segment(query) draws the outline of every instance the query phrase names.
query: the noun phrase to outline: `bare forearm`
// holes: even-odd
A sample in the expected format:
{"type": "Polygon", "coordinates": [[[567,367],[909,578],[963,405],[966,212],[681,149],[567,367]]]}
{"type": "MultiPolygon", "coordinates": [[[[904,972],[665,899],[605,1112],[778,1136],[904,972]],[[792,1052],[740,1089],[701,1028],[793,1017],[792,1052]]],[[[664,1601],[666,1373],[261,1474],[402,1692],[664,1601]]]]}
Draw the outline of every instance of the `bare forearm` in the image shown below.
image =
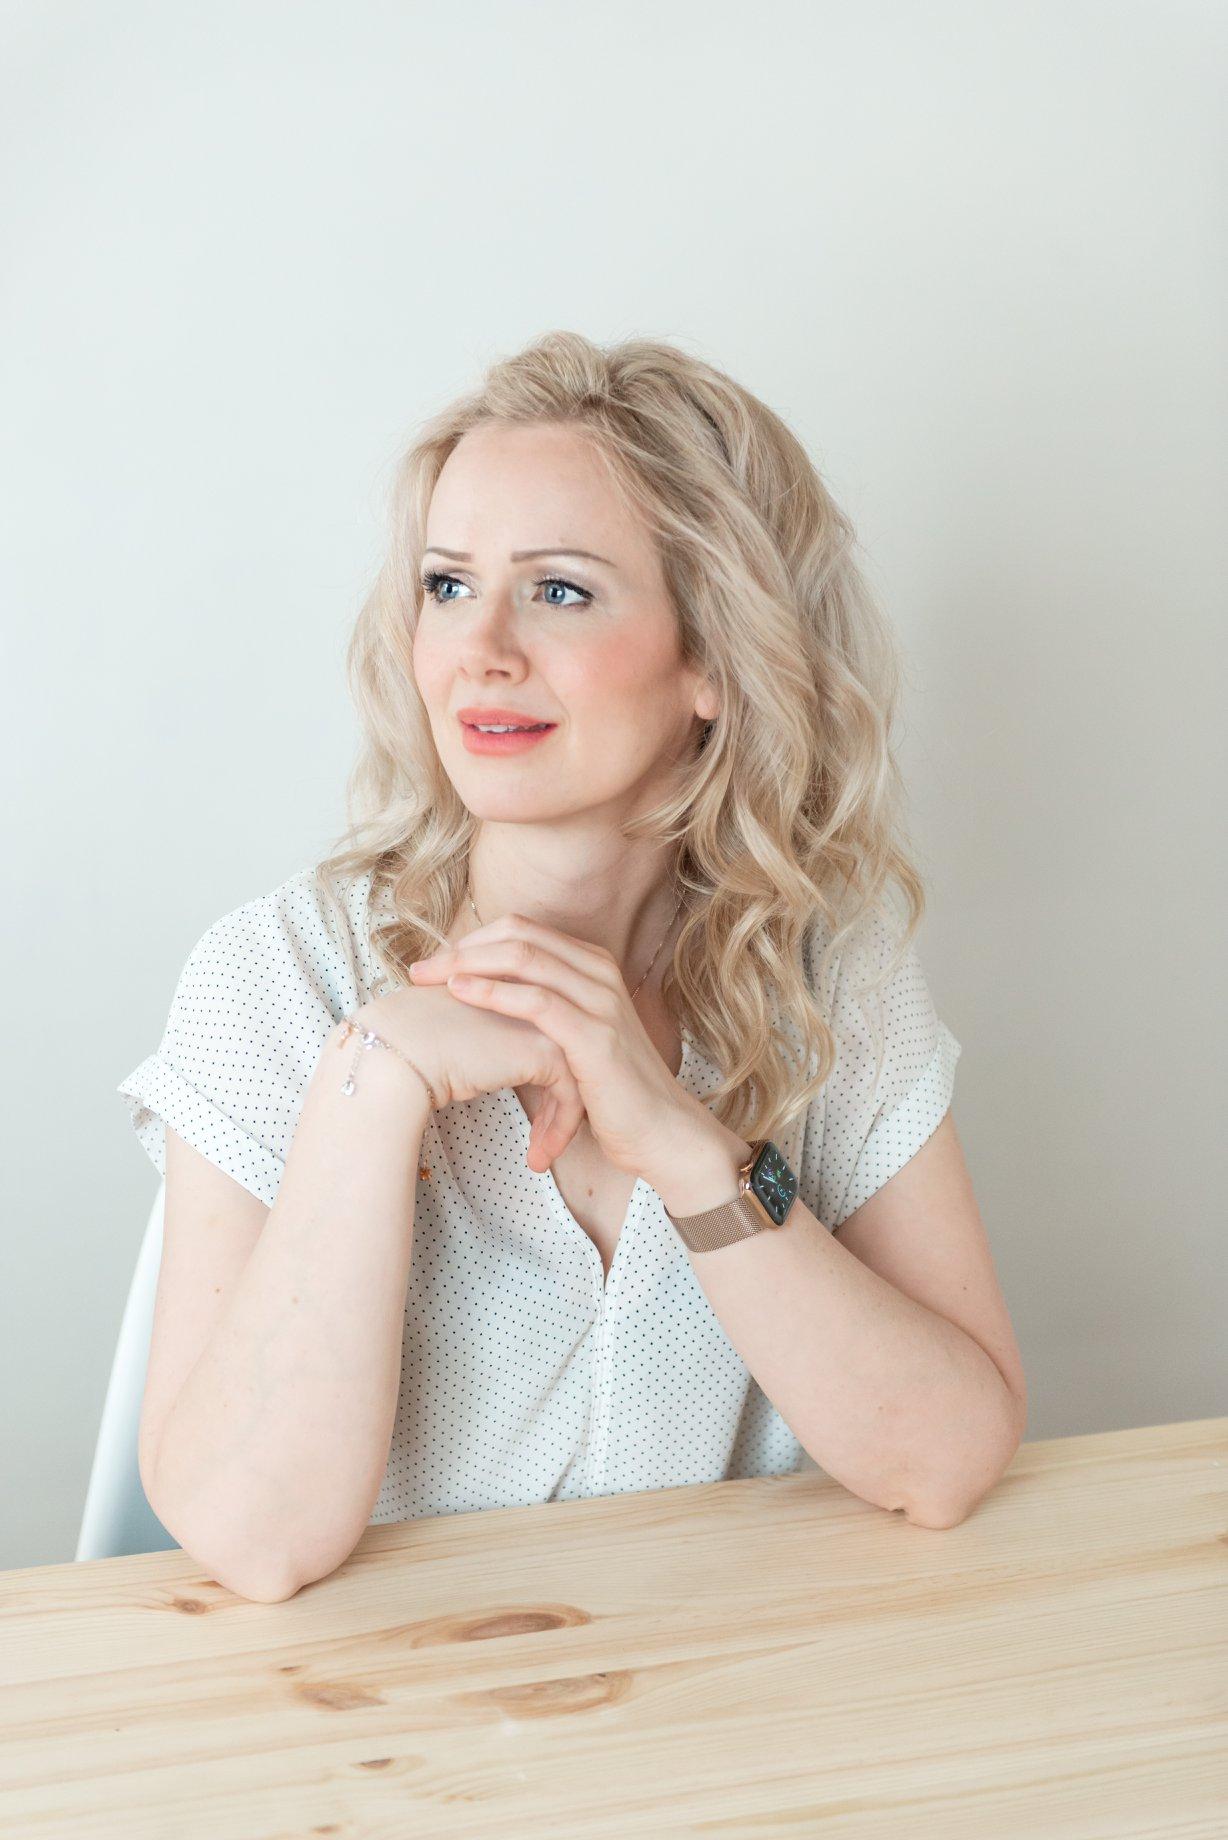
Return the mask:
{"type": "MultiPolygon", "coordinates": [[[[798,1197],[783,1228],[766,1230],[711,1252],[687,1255],[725,1331],[759,1384],[816,1463],[859,1497],[928,1526],[953,1525],[1001,1477],[1022,1438],[1017,1405],[1000,1371],[985,1351],[958,1327],[889,1284],[833,1237],[798,1197]]],[[[670,1212],[682,1215],[720,1204],[736,1193],[738,1164],[749,1154],[749,1145],[719,1126],[661,1193],[670,1212]]]]}
{"type": "Polygon", "coordinates": [[[308,1088],[275,1204],[225,1313],[167,1417],[157,1447],[150,1502],[179,1543],[240,1594],[282,1595],[341,1564],[367,1524],[386,1466],[398,1398],[417,1168],[429,1100],[412,1072],[382,1050],[363,1054],[354,1096],[339,1092],[354,1052],[332,1031],[308,1088]]]}

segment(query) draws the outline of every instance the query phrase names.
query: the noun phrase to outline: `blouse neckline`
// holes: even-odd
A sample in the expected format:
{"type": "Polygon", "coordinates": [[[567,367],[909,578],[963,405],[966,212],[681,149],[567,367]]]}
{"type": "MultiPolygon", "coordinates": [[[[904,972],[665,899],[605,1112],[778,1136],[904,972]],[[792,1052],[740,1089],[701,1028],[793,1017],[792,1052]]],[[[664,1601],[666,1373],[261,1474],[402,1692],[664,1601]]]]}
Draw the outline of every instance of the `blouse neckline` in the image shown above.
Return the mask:
{"type": "MultiPolygon", "coordinates": [[[[540,1176],[541,1193],[566,1235],[583,1241],[582,1250],[588,1262],[603,1305],[616,1287],[629,1254],[629,1245],[651,1212],[651,1200],[661,1209],[660,1199],[643,1176],[636,1178],[614,1249],[608,1274],[604,1268],[600,1250],[568,1207],[551,1171],[546,1169],[540,1176]]],[[[522,1170],[532,1175],[525,1160],[533,1125],[514,1090],[506,1087],[482,1096],[487,1103],[503,1107],[512,1121],[516,1134],[518,1163],[522,1170]]],[[[693,1074],[697,1064],[705,1061],[687,1025],[680,1022],[681,1058],[677,1080],[688,1092],[696,1092],[693,1074]]]]}

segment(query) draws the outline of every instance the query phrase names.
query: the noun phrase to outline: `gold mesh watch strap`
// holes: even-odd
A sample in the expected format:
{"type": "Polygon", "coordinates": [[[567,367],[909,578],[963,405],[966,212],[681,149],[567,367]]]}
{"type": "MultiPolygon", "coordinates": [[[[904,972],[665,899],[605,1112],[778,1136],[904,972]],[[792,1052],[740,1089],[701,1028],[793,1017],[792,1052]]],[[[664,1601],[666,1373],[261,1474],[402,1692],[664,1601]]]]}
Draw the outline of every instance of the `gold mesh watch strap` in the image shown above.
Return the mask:
{"type": "Polygon", "coordinates": [[[733,1201],[682,1219],[675,1217],[666,1210],[668,1216],[688,1247],[697,1252],[714,1250],[775,1225],[753,1192],[748,1187],[733,1201]]]}
{"type": "Polygon", "coordinates": [[[666,1207],[666,1214],[691,1251],[710,1251],[758,1232],[774,1224],[749,1185],[751,1172],[765,1140],[759,1139],[750,1142],[750,1155],[739,1171],[739,1190],[734,1200],[686,1217],[674,1217],[666,1207]]]}

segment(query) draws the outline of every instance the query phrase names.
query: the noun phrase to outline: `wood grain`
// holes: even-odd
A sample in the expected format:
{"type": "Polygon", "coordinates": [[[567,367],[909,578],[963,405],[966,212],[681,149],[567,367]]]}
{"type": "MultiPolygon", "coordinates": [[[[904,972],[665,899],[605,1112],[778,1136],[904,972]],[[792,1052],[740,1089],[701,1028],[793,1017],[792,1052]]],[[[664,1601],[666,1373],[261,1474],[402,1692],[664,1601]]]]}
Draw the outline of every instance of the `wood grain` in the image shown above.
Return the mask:
{"type": "Polygon", "coordinates": [[[288,1836],[611,1837],[702,1835],[712,1840],[799,1840],[800,1836],[1190,1840],[1228,1836],[1228,1417],[1023,1444],[1005,1477],[964,1523],[931,1531],[863,1503],[821,1473],[704,1485],[372,1526],[344,1567],[281,1604],[248,1603],[207,1578],[183,1552],[0,1572],[0,1832],[27,1840],[282,1840],[288,1836]]]}

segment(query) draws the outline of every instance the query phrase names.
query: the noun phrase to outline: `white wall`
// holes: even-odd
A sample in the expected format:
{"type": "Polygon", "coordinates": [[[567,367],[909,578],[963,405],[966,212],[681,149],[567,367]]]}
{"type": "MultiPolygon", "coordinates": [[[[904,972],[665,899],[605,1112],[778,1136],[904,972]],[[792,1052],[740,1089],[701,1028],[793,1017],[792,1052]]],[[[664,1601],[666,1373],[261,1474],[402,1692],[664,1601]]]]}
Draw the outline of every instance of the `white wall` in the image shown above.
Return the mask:
{"type": "Polygon", "coordinates": [[[1227,15],[1201,4],[712,4],[535,5],[83,4],[8,4],[0,17],[0,419],[7,830],[3,1496],[0,1567],[70,1559],[120,1313],[155,1181],[114,1086],[158,1042],[178,969],[206,925],[322,852],[338,829],[355,731],[340,669],[346,632],[378,552],[389,464],[417,418],[546,327],[673,338],[729,370],[789,417],[856,521],[911,663],[902,755],[931,903],[921,951],[941,1012],[963,1044],[955,1110],[1029,1372],[1034,1438],[1225,1412],[1223,847],[1225,378],[1222,93],[1227,15]]]}

